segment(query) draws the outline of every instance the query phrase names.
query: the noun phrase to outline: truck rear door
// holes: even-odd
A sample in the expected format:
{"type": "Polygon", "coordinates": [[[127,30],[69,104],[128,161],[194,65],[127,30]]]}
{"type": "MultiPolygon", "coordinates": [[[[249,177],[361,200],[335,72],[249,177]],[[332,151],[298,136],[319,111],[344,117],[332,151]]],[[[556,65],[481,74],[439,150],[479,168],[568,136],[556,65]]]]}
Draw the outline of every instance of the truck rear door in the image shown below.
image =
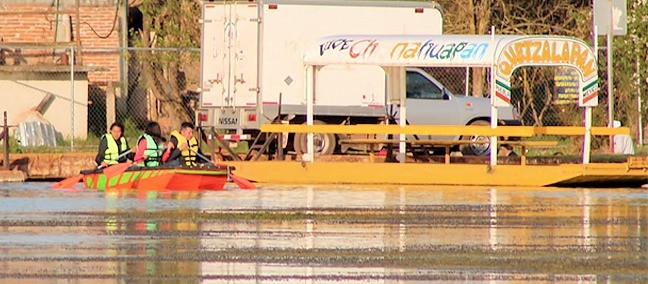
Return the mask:
{"type": "Polygon", "coordinates": [[[257,71],[258,11],[256,3],[237,2],[207,3],[203,5],[203,13],[201,61],[202,68],[201,79],[202,87],[201,106],[205,108],[214,107],[255,107],[257,103],[257,71]]]}

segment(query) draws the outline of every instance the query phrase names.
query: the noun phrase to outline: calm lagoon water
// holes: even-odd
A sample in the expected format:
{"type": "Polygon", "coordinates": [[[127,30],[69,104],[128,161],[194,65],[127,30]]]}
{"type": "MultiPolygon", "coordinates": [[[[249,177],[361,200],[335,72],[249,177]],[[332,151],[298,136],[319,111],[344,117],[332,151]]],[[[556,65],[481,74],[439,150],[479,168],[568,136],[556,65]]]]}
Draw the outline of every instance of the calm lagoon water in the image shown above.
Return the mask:
{"type": "Polygon", "coordinates": [[[395,283],[456,282],[497,283],[530,282],[648,282],[648,190],[640,189],[455,187],[409,186],[290,186],[260,185],[257,190],[240,190],[233,185],[222,191],[178,192],[124,190],[100,192],[81,189],[69,190],[50,189],[52,182],[0,183],[0,283],[232,283],[395,283]]]}

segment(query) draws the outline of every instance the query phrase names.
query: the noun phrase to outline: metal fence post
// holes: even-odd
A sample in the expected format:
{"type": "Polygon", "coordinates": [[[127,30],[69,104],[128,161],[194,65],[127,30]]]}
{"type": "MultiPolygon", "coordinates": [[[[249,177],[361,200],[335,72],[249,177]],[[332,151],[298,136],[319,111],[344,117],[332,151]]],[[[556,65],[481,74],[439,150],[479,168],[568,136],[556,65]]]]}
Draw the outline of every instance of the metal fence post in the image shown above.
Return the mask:
{"type": "Polygon", "coordinates": [[[7,111],[4,111],[4,118],[3,133],[3,137],[4,145],[3,143],[4,149],[4,164],[6,169],[8,170],[10,169],[9,148],[9,129],[7,115],[7,111]]]}
{"type": "Polygon", "coordinates": [[[70,50],[71,57],[70,67],[71,89],[71,132],[70,138],[71,143],[70,145],[72,151],[74,148],[75,126],[75,73],[75,67],[74,69],[75,61],[75,50],[74,45],[71,45],[70,50]]]}

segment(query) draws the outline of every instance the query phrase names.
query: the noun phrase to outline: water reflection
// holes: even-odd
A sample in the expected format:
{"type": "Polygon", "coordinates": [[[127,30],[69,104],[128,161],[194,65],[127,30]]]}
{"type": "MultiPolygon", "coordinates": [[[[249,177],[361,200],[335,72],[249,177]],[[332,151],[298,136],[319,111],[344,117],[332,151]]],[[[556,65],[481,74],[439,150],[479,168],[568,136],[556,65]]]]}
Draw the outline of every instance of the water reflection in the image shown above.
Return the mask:
{"type": "Polygon", "coordinates": [[[410,283],[433,281],[491,282],[550,281],[554,282],[648,281],[648,192],[636,189],[611,189],[412,187],[262,186],[259,190],[245,191],[232,188],[211,192],[170,192],[122,190],[70,192],[51,190],[46,183],[0,184],[0,282],[37,282],[44,279],[95,283],[154,282],[189,283],[193,282],[236,283],[284,282],[299,283],[357,282],[410,283]]]}

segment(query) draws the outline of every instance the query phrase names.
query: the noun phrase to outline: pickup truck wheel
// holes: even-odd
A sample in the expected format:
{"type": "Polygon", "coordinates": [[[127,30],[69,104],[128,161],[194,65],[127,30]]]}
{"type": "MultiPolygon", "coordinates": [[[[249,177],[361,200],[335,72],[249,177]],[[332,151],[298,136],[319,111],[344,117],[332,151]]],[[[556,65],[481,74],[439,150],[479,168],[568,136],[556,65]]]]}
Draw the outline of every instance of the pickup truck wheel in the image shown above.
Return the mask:
{"type": "MultiPolygon", "coordinates": [[[[333,154],[337,146],[337,140],[335,134],[325,133],[314,133],[314,149],[315,155],[328,155],[333,154]]],[[[293,146],[297,154],[302,154],[307,152],[307,133],[295,133],[293,141],[293,146]]],[[[313,123],[315,125],[323,125],[327,123],[317,120],[316,119],[313,123]]]]}
{"type": "MultiPolygon", "coordinates": [[[[490,156],[490,144],[469,144],[461,146],[461,151],[463,155],[482,156],[490,156]]],[[[483,141],[487,142],[490,141],[490,137],[486,136],[462,136],[461,140],[478,141],[483,141]]],[[[487,121],[481,120],[476,120],[468,125],[488,126],[491,124],[487,121]]]]}

